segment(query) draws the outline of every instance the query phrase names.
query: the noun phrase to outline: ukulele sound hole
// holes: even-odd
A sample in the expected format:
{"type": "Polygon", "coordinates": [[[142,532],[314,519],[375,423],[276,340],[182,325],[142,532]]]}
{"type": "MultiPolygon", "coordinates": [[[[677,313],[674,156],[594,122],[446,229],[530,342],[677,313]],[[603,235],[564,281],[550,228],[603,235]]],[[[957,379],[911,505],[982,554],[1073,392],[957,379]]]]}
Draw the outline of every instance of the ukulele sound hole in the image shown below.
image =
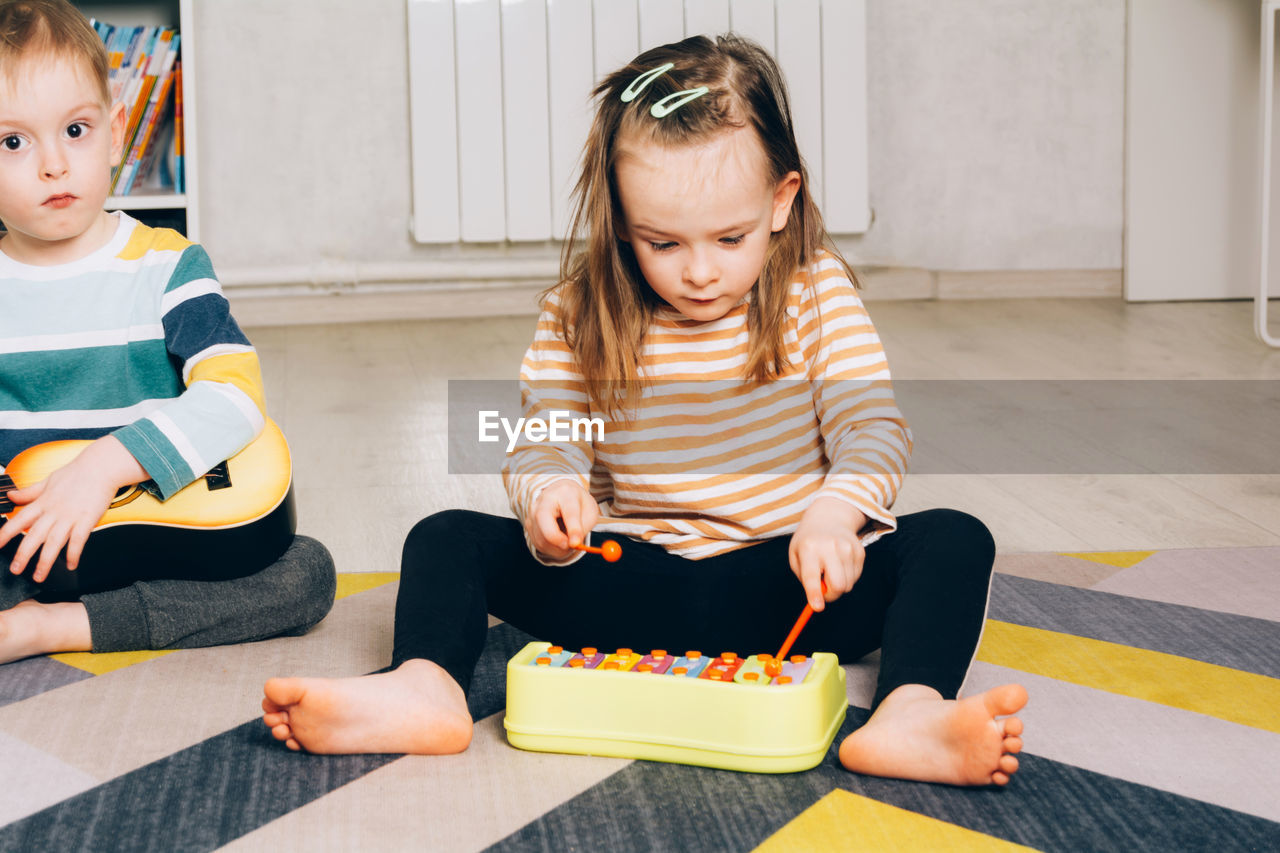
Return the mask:
{"type": "Polygon", "coordinates": [[[117,492],[115,497],[110,504],[108,508],[115,508],[126,505],[139,497],[144,491],[137,485],[131,485],[120,488],[117,492]]]}

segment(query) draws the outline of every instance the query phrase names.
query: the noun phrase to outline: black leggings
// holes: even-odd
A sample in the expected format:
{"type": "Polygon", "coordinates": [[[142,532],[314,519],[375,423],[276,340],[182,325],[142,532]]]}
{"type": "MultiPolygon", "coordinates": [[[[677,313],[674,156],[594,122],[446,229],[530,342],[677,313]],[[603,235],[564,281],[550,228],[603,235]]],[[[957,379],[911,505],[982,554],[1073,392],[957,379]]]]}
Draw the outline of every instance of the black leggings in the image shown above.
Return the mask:
{"type": "MultiPolygon", "coordinates": [[[[622,538],[622,560],[611,564],[590,553],[568,567],[543,566],[531,556],[517,520],[452,509],[419,521],[406,540],[396,609],[393,666],[418,657],[442,665],[466,691],[486,639],[487,612],[540,639],[571,647],[697,650],[714,654],[730,650],[745,655],[776,651],[805,605],[806,597],[788,562],[789,536],[696,561],[669,554],[660,546],[622,538]]],[[[899,529],[868,546],[862,574],[852,590],[814,615],[796,643],[794,653],[833,652],[846,664],[882,647],[882,661],[873,707],[900,684],[924,684],[953,699],[962,685],[983,629],[995,543],[983,523],[961,512],[939,509],[899,517],[899,529]]]]}

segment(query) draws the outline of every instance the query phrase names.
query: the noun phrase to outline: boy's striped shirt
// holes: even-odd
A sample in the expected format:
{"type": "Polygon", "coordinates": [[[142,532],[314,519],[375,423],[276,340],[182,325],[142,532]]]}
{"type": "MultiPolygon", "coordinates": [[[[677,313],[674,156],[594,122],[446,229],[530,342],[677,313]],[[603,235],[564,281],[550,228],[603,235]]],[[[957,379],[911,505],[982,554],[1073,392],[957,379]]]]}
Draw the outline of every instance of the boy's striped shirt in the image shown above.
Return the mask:
{"type": "Polygon", "coordinates": [[[265,414],[260,370],[256,352],[233,319],[204,249],[171,230],[148,227],[119,212],[116,233],[105,247],[74,263],[45,267],[17,263],[0,252],[0,465],[6,465],[19,451],[42,442],[61,439],[91,439],[113,433],[138,460],[166,498],[242,448],[262,430],[265,414]]]}
{"type": "Polygon", "coordinates": [[[795,531],[805,509],[819,496],[837,497],[859,508],[871,522],[862,540],[867,544],[897,525],[890,509],[906,471],[911,445],[910,431],[896,405],[881,341],[838,259],[825,253],[791,282],[785,338],[790,368],[783,378],[760,386],[742,380],[749,344],[745,300],[717,322],[699,323],[666,308],[659,310],[645,340],[640,367],[647,380],[642,405],[631,422],[614,419],[589,405],[583,380],[559,331],[559,304],[555,294],[548,299],[520,373],[524,417],[549,419],[552,411],[604,420],[604,440],[557,443],[520,441],[503,472],[514,512],[524,520],[542,489],[559,478],[575,478],[601,502],[602,519],[595,529],[645,539],[691,559],[706,557],[795,531]]]}

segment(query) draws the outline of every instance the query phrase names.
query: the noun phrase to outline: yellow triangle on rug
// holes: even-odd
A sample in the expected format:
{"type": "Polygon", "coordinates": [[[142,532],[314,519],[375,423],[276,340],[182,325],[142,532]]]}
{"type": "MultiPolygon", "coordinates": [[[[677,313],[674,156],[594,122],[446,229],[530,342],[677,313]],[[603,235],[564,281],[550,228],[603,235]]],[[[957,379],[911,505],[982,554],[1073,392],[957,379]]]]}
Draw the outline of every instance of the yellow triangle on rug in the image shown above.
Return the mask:
{"type": "Polygon", "coordinates": [[[1096,552],[1062,553],[1063,556],[1073,557],[1120,568],[1129,568],[1141,562],[1156,553],[1156,551],[1113,551],[1109,552],[1096,552]]]}
{"type": "Polygon", "coordinates": [[[337,588],[335,598],[339,599],[399,580],[400,572],[342,572],[337,575],[337,588]]]}
{"type": "Polygon", "coordinates": [[[52,654],[48,657],[68,665],[95,675],[100,675],[171,654],[177,650],[141,650],[137,651],[100,653],[84,652],[72,652],[52,654]]]}
{"type": "Polygon", "coordinates": [[[778,853],[797,850],[849,850],[914,852],[921,850],[946,850],[958,853],[995,853],[1033,850],[1028,847],[836,788],[760,844],[753,853],[778,853]]]}

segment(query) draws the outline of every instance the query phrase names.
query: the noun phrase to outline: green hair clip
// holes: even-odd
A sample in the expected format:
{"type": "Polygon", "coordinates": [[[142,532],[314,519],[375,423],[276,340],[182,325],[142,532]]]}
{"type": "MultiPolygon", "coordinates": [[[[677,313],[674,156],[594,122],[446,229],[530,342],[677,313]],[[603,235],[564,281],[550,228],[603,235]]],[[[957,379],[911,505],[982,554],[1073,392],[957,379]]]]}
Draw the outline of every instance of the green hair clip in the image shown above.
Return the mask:
{"type": "Polygon", "coordinates": [[[654,80],[674,67],[674,63],[669,62],[641,74],[621,93],[621,101],[627,103],[633,100],[654,80]]]}
{"type": "Polygon", "coordinates": [[[708,93],[710,89],[706,86],[698,87],[673,93],[665,97],[651,106],[650,112],[653,117],[660,119],[670,114],[680,107],[708,93]]]}

